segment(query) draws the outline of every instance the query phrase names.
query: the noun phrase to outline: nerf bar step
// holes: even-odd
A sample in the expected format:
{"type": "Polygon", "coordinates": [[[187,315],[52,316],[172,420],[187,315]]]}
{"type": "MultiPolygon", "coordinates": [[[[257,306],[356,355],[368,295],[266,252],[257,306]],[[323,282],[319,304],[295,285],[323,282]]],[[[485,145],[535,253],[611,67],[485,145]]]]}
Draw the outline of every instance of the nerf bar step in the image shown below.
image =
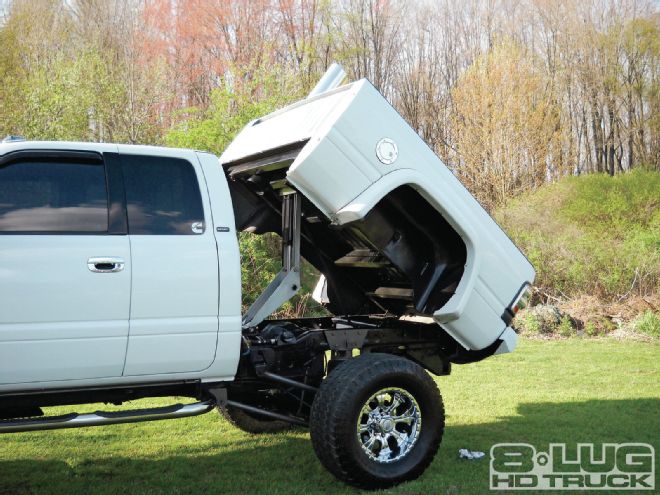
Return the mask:
{"type": "Polygon", "coordinates": [[[97,411],[93,413],[84,414],[72,413],[67,415],[46,417],[5,420],[0,420],[0,433],[8,433],[94,426],[180,418],[200,415],[210,411],[216,406],[214,400],[189,404],[176,404],[164,407],[111,412],[97,411]]]}

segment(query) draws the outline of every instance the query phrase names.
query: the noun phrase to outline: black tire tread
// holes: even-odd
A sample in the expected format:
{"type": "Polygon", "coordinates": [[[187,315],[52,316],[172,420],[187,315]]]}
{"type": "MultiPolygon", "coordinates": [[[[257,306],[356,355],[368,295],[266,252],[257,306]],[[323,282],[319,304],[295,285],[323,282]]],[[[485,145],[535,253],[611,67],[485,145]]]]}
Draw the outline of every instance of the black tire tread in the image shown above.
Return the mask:
{"type": "Polygon", "coordinates": [[[367,489],[384,488],[419,477],[433,460],[439,446],[444,430],[444,408],[441,396],[434,381],[423,368],[407,359],[388,354],[372,353],[348,360],[337,367],[322,384],[312,406],[310,421],[311,438],[314,449],[320,461],[331,473],[344,482],[357,487],[367,489]],[[354,391],[359,389],[363,384],[376,379],[385,373],[413,375],[422,382],[427,390],[435,392],[436,406],[442,411],[438,434],[434,440],[427,455],[401,479],[385,480],[366,476],[357,466],[338,438],[338,434],[347,424],[346,420],[354,391]]]}
{"type": "Polygon", "coordinates": [[[253,416],[240,409],[229,406],[217,406],[218,411],[222,417],[235,427],[245,432],[252,434],[275,433],[289,430],[294,426],[290,423],[279,420],[260,419],[253,416]]]}

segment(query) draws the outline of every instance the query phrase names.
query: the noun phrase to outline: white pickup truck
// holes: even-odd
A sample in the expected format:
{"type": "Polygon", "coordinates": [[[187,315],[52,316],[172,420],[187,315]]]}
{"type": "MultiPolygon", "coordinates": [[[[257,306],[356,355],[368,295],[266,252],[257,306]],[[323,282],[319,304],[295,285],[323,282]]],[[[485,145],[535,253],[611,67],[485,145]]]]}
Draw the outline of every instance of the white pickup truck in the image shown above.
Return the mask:
{"type": "Polygon", "coordinates": [[[468,363],[515,349],[516,335],[509,325],[517,310],[526,304],[535,273],[532,266],[472,196],[367,80],[336,87],[338,71],[329,71],[310,97],[250,123],[220,157],[199,151],[130,145],[10,140],[0,145],[0,433],[100,425],[193,416],[216,408],[238,427],[253,433],[282,430],[294,425],[309,426],[314,449],[324,466],[346,483],[369,489],[386,487],[420,476],[435,455],[444,430],[444,410],[438,389],[425,369],[436,375],[448,375],[452,363],[468,363]],[[258,299],[242,316],[240,255],[237,234],[239,230],[278,233],[282,239],[282,270],[258,299]],[[301,255],[323,274],[315,292],[332,316],[281,320],[267,318],[299,290],[301,255]],[[93,403],[122,403],[143,397],[193,397],[194,402],[163,407],[47,417],[41,407],[93,403]]]}

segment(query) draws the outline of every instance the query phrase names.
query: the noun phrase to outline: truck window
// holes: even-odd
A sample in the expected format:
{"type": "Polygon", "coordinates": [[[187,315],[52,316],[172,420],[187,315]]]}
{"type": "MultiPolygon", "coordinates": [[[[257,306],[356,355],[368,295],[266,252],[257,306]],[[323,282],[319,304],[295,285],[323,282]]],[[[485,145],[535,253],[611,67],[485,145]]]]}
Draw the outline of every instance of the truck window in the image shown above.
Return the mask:
{"type": "Polygon", "coordinates": [[[188,161],[175,158],[134,155],[122,155],[122,169],[126,194],[129,234],[166,235],[190,235],[204,233],[204,220],[202,202],[198,183],[194,169],[188,161]]]}
{"type": "Polygon", "coordinates": [[[60,161],[31,160],[27,159],[0,166],[0,232],[5,233],[29,232],[40,233],[97,233],[106,232],[108,228],[108,203],[104,167],[102,163],[80,163],[60,161]]]}

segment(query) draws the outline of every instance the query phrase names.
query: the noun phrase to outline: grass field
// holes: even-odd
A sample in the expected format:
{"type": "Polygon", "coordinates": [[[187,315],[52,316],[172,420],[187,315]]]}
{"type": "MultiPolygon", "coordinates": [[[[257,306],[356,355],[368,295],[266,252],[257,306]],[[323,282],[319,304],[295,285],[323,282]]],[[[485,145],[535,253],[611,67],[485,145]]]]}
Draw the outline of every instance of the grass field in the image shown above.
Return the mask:
{"type": "MultiPolygon", "coordinates": [[[[528,442],[544,450],[549,442],[648,442],[660,450],[660,345],[637,342],[619,342],[609,339],[571,339],[558,341],[523,340],[516,352],[471,365],[455,366],[451,376],[437,379],[446,404],[447,426],[444,439],[434,463],[421,478],[386,492],[400,494],[481,494],[488,491],[488,459],[468,461],[458,459],[458,448],[486,451],[496,442],[528,442]]],[[[276,435],[250,436],[232,428],[214,413],[183,420],[0,436],[0,495],[41,494],[249,494],[357,493],[337,481],[319,465],[305,431],[276,435]]],[[[48,412],[66,412],[61,407],[48,412]]],[[[164,401],[143,401],[154,405],[164,401]]]]}

